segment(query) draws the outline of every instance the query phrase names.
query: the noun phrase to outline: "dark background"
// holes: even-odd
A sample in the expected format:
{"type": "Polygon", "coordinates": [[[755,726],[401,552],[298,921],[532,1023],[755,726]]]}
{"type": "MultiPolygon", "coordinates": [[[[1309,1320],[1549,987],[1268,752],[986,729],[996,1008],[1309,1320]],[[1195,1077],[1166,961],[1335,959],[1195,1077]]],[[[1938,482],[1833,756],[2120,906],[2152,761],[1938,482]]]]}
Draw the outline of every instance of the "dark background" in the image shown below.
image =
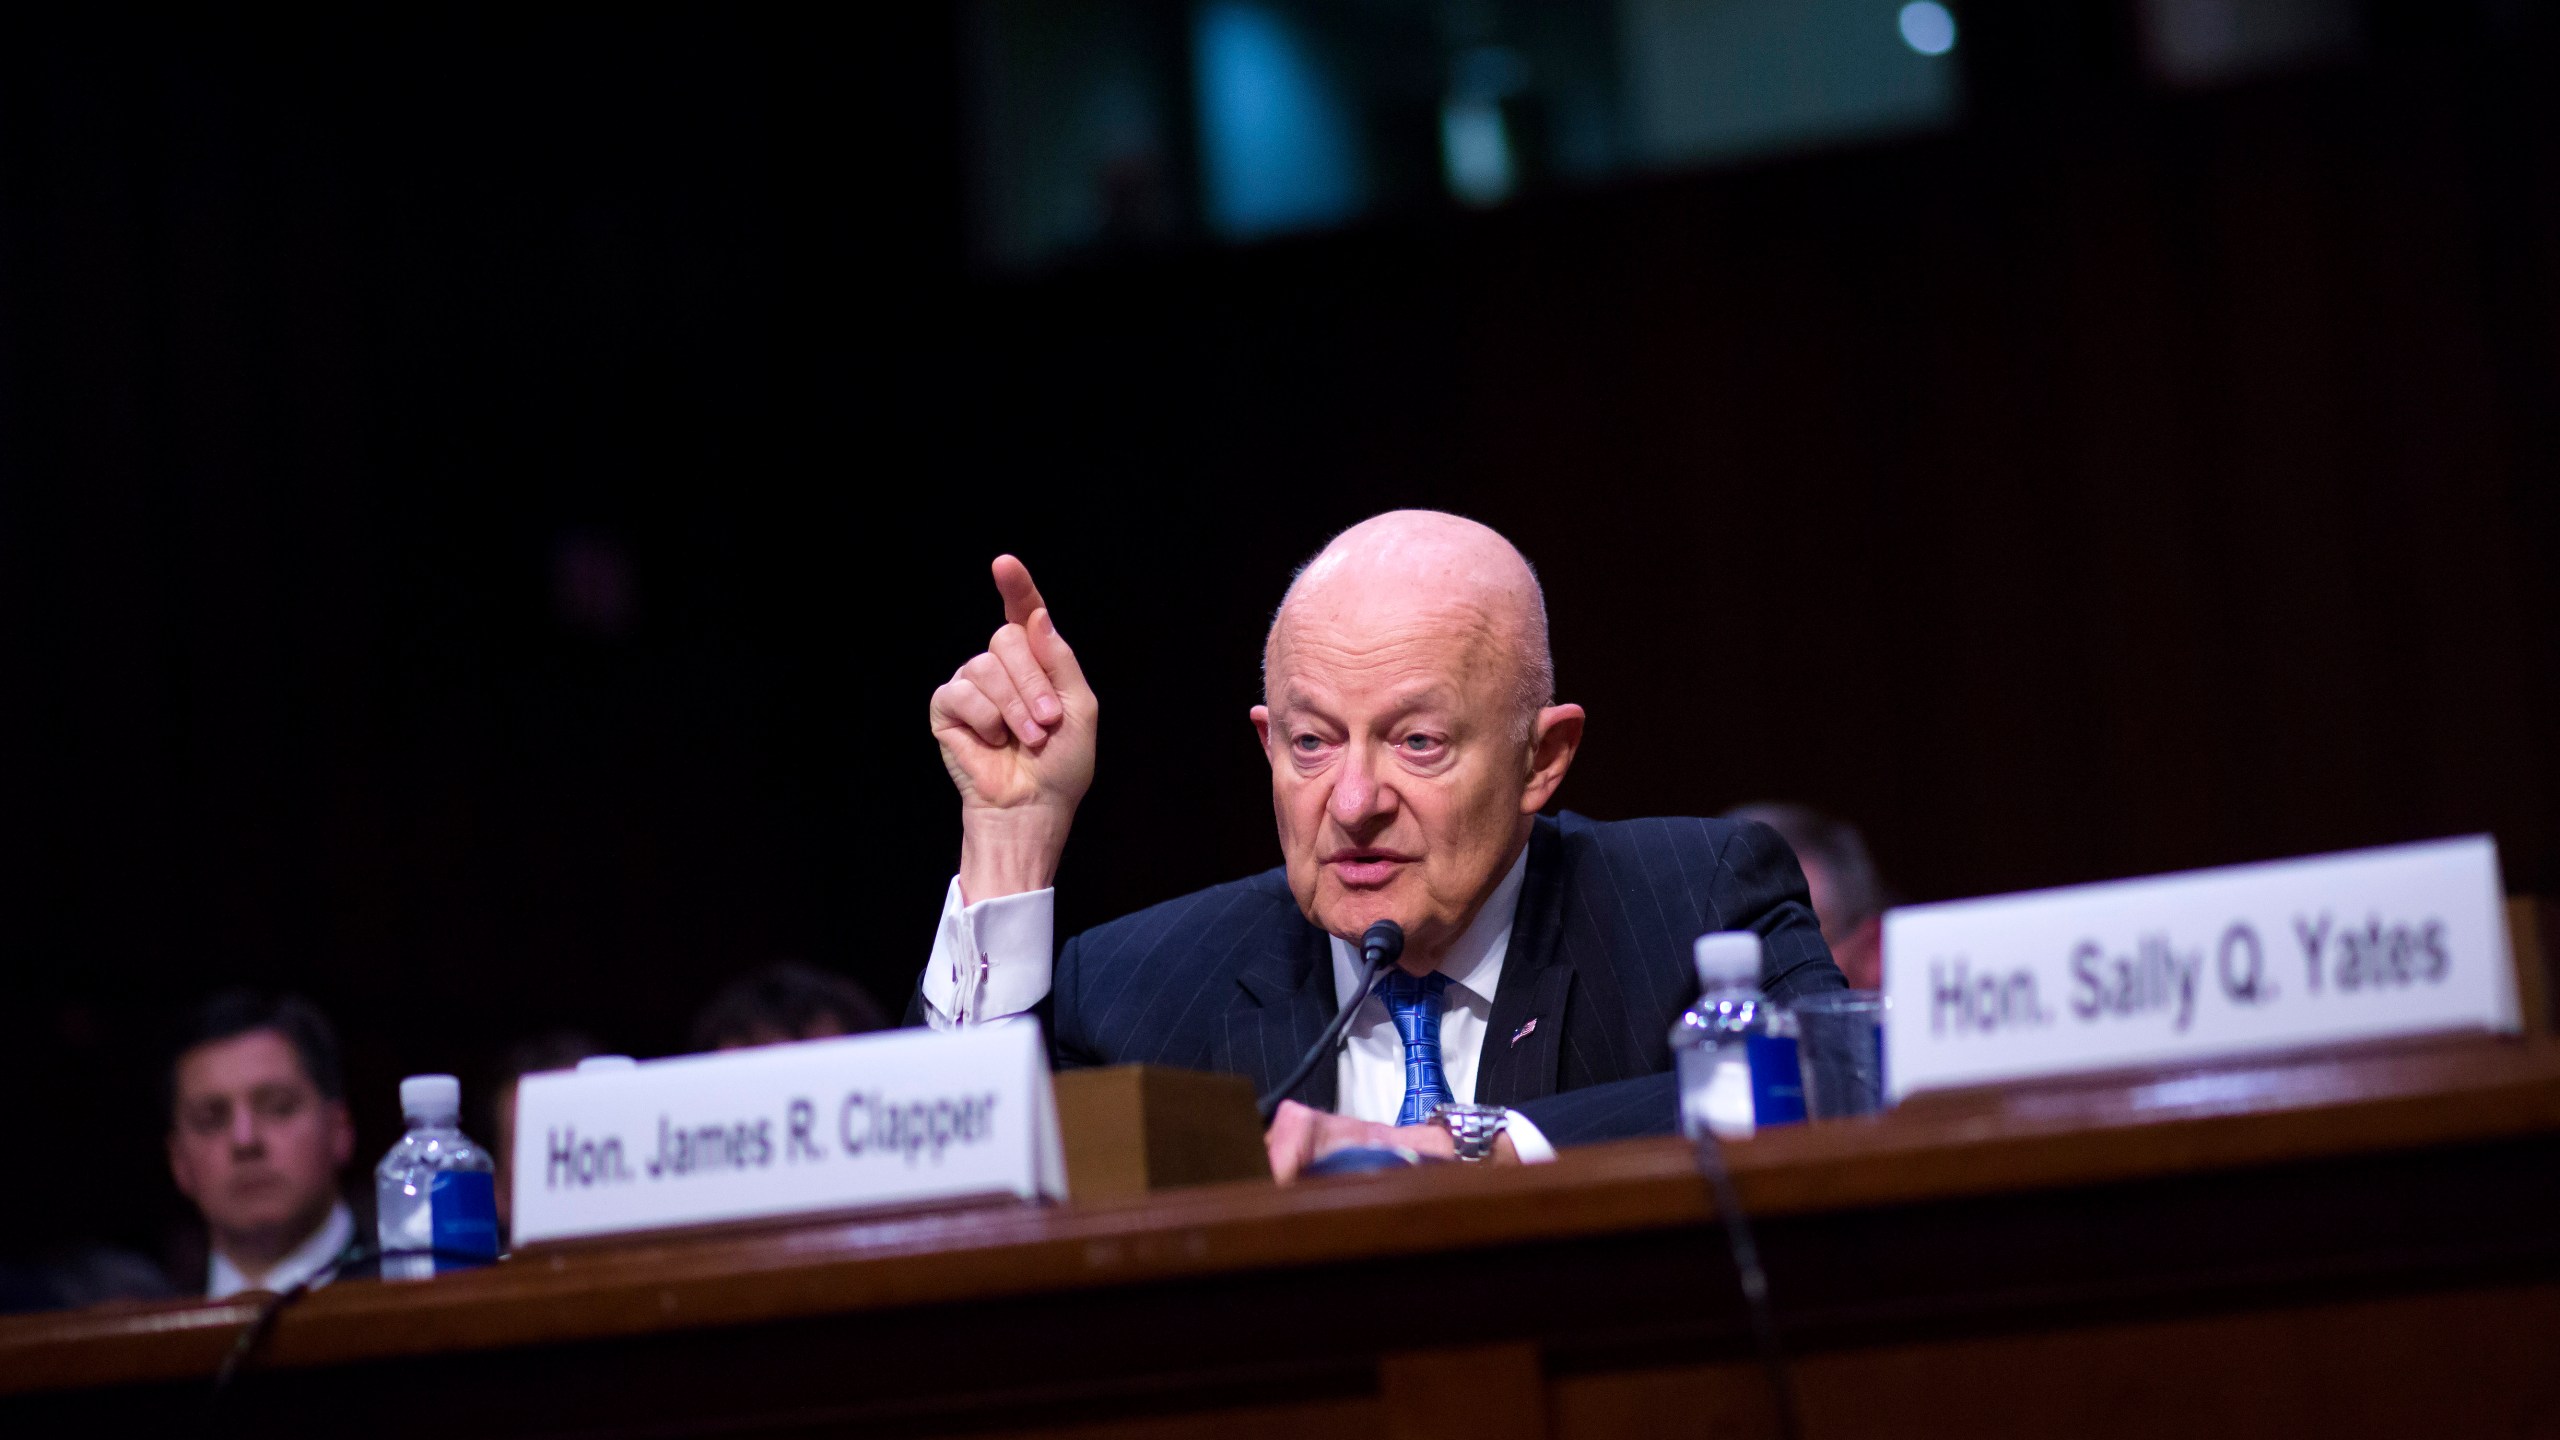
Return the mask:
{"type": "Polygon", "coordinates": [[[984,566],[1002,548],[1027,557],[1105,701],[1104,760],[1059,891],[1067,929],[1274,861],[1250,730],[1260,630],[1291,566],[1349,520],[1402,503],[1461,509],[1514,535],[1546,576],[1563,689],[1593,720],[1565,801],[1604,818],[1800,797],[1860,821],[1903,892],[1933,898],[2490,830],[2516,890],[2560,891],[2559,589],[2560,37],[2533,6],[2380,6],[2354,57],[2203,92],[2147,82],[2116,7],[1963,6],[1967,110],[1953,133],[1396,220],[1246,249],[1194,245],[1008,277],[970,268],[957,26],[932,5],[838,22],[715,11],[252,21],[97,10],[0,22],[0,1078],[11,1101],[0,1250],[87,1236],[154,1248],[176,1209],[158,1156],[157,1027],[221,983],[301,988],[342,1025],[366,1162],[393,1138],[398,1075],[484,1068],[511,1038],[569,1023],[644,1055],[678,1047],[691,1011],[736,970],[798,954],[903,1000],[956,853],[956,813],[922,721],[927,695],[1000,619],[984,566]]]}

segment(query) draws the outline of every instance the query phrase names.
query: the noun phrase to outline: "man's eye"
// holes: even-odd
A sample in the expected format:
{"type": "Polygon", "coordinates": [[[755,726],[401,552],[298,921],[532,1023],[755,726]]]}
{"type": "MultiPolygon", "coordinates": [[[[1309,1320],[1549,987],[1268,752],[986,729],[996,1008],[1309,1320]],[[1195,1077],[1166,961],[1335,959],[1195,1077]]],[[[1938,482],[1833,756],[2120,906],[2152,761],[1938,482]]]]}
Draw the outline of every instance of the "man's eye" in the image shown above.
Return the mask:
{"type": "Polygon", "coordinates": [[[1320,748],[1322,744],[1321,738],[1311,734],[1299,734],[1294,740],[1295,747],[1302,753],[1311,753],[1320,748]]]}
{"type": "Polygon", "coordinates": [[[1438,742],[1436,737],[1417,733],[1407,737],[1404,743],[1408,750],[1417,753],[1427,751],[1435,747],[1438,742]]]}
{"type": "Polygon", "coordinates": [[[296,1115],[302,1107],[303,1098],[298,1092],[287,1089],[260,1091],[254,1098],[254,1108],[262,1117],[270,1119],[286,1119],[296,1115]]]}

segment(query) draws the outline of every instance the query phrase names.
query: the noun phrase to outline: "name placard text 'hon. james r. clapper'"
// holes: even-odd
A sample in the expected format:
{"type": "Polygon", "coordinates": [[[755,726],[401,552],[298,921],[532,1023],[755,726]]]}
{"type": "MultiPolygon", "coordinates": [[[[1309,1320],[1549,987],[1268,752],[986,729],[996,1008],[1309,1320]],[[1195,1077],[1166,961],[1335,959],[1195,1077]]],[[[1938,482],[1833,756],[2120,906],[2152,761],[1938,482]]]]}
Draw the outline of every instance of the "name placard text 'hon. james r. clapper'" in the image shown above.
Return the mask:
{"type": "Polygon", "coordinates": [[[1048,1066],[1038,1027],[1021,1024],[954,1032],[907,1030],[665,1059],[622,1068],[526,1076],[519,1089],[512,1192],[513,1236],[517,1244],[795,1215],[816,1215],[1003,1198],[1064,1198],[1066,1182],[1048,1066]]]}
{"type": "Polygon", "coordinates": [[[2472,837],[1897,909],[1885,916],[1887,1074],[1894,1098],[1924,1089],[2260,1053],[2387,1037],[2468,1030],[2517,1031],[2520,1016],[2494,841],[2472,837]]]}

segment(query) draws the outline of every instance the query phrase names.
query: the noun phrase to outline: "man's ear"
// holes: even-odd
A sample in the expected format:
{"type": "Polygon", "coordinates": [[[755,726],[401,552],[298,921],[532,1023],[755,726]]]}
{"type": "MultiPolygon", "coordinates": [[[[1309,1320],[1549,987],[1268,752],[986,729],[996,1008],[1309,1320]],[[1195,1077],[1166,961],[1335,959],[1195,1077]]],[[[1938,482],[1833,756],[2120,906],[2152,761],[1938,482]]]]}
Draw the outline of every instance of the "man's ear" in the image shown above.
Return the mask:
{"type": "Polygon", "coordinates": [[[1585,721],[1584,711],[1577,705],[1558,705],[1542,708],[1533,727],[1530,749],[1530,768],[1521,803],[1521,813],[1534,815],[1544,809],[1560,786],[1580,745],[1585,721]]]}
{"type": "Polygon", "coordinates": [[[333,1168],[343,1167],[352,1159],[355,1139],[349,1108],[343,1100],[324,1101],[325,1121],[329,1130],[329,1146],[333,1168]]]}
{"type": "Polygon", "coordinates": [[[178,1130],[173,1125],[166,1138],[166,1149],[173,1182],[181,1194],[191,1202],[196,1201],[199,1181],[178,1130]]]}
{"type": "Polygon", "coordinates": [[[1267,756],[1270,750],[1270,718],[1267,705],[1255,705],[1249,710],[1249,715],[1256,732],[1258,740],[1267,756]]]}

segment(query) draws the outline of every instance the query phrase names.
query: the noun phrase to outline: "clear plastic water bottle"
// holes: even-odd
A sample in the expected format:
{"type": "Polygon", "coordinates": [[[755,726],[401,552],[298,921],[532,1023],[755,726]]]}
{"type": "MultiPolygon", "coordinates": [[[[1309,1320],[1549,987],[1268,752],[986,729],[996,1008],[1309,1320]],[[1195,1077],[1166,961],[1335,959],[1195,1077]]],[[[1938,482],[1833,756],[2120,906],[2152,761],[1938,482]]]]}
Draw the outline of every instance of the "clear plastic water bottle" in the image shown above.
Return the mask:
{"type": "Polygon", "coordinates": [[[437,1273],[489,1263],[498,1257],[498,1241],[492,1156],[458,1129],[460,1085],[452,1075],[419,1075],[402,1080],[399,1094],[408,1132],[390,1149],[376,1169],[381,1273],[384,1279],[425,1279],[437,1273]]]}
{"type": "Polygon", "coordinates": [[[1749,1137],[1757,1127],[1803,1121],[1805,1109],[1793,1015],[1758,990],[1762,956],[1761,938],[1751,931],[1714,932],[1697,938],[1692,951],[1703,994],[1675,1023],[1670,1038],[1678,1071],[1683,1133],[1694,1136],[1704,1129],[1726,1138],[1749,1137]]]}

